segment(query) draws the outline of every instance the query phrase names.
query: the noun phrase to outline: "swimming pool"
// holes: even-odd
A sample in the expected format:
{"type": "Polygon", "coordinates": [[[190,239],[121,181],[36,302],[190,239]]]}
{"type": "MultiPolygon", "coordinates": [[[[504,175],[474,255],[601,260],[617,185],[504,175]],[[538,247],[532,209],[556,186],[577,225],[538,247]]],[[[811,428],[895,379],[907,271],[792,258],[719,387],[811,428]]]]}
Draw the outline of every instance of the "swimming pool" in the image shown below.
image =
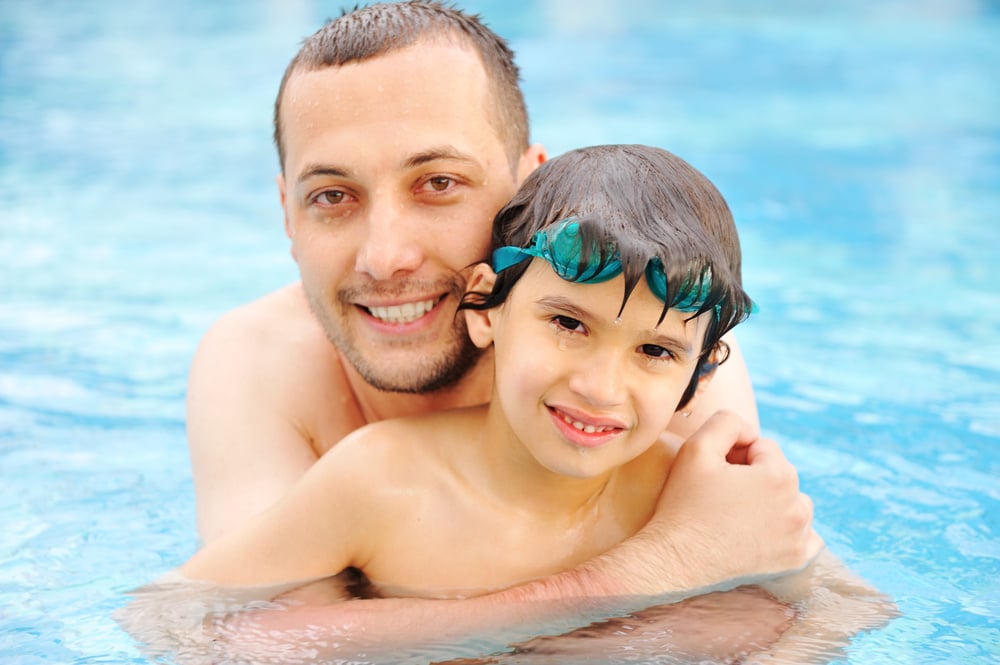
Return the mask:
{"type": "MultiPolygon", "coordinates": [[[[817,528],[845,563],[895,599],[904,615],[882,630],[856,638],[845,657],[849,663],[990,663],[1000,658],[1000,466],[992,455],[1000,439],[1000,234],[995,221],[1000,212],[1000,11],[989,1],[780,2],[632,3],[550,1],[515,7],[499,1],[461,3],[481,13],[518,51],[536,138],[554,154],[582,144],[647,141],[681,154],[716,182],[734,209],[744,242],[746,284],[762,311],[738,332],[755,382],[765,432],[781,441],[817,506],[817,528]]],[[[241,3],[239,12],[209,3],[108,0],[95,7],[64,0],[45,4],[5,3],[0,20],[0,339],[0,661],[26,663],[146,663],[110,617],[125,592],[182,562],[196,547],[191,486],[183,426],[186,368],[201,333],[219,313],[294,279],[273,182],[276,162],[270,143],[270,106],[282,72],[298,43],[340,5],[306,1],[241,3]]]]}

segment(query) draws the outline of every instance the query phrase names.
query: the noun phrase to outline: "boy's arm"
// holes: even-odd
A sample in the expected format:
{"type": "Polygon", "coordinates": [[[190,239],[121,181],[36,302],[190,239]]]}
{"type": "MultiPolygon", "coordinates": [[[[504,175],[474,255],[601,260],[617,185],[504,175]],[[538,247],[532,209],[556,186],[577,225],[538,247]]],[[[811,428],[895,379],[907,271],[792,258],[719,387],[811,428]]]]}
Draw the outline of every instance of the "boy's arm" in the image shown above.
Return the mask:
{"type": "Polygon", "coordinates": [[[231,587],[268,585],[327,578],[357,564],[357,558],[370,550],[367,538],[384,526],[379,523],[380,510],[370,508],[373,493],[365,491],[366,478],[371,479],[365,453],[367,440],[360,441],[370,430],[358,430],[315,464],[278,503],[205,546],[179,569],[185,578],[231,587]],[[353,445],[352,439],[359,439],[359,445],[353,445]]]}

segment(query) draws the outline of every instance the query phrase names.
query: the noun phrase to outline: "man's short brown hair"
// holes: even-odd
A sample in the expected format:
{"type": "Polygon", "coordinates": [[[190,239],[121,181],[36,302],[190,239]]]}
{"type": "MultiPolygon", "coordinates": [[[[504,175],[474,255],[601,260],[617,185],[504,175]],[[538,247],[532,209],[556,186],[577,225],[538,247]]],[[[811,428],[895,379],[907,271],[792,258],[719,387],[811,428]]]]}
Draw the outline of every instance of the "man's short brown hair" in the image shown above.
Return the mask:
{"type": "Polygon", "coordinates": [[[410,0],[406,2],[376,4],[347,10],[338,18],[330,21],[306,40],[284,73],[274,107],[274,138],[283,172],[285,156],[280,108],[288,81],[296,72],[317,70],[366,60],[425,41],[450,42],[473,47],[483,63],[493,97],[490,121],[495,127],[503,143],[513,171],[529,143],[527,110],[519,84],[519,70],[514,61],[514,55],[506,41],[487,28],[478,15],[471,15],[451,6],[428,0],[410,0]]]}

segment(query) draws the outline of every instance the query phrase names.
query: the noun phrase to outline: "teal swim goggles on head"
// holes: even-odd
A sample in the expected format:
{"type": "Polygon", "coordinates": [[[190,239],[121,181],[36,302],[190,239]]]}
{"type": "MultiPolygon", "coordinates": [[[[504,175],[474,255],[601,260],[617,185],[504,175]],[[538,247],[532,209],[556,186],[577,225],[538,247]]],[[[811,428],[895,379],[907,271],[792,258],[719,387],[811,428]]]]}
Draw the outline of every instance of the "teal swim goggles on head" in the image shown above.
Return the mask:
{"type": "MultiPolygon", "coordinates": [[[[623,269],[618,250],[610,246],[603,253],[600,247],[594,246],[586,256],[586,265],[582,263],[583,255],[579,224],[571,217],[535,233],[530,246],[525,248],[509,246],[499,248],[493,252],[493,269],[497,274],[532,257],[544,258],[561,278],[571,282],[591,284],[605,282],[621,274],[623,269]]],[[[711,290],[711,273],[709,269],[701,278],[688,279],[669,306],[680,311],[693,312],[701,310],[711,290]]],[[[647,283],[653,294],[663,302],[667,302],[667,280],[661,260],[657,257],[651,257],[644,270],[647,283]]]]}

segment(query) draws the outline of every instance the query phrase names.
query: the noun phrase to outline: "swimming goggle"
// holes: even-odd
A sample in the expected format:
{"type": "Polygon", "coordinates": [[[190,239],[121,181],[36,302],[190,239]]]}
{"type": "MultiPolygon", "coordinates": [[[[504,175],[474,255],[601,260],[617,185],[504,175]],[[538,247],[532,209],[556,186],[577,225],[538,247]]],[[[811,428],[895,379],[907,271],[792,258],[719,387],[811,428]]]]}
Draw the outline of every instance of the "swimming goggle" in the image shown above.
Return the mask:
{"type": "MultiPolygon", "coordinates": [[[[545,259],[560,277],[571,282],[593,284],[607,281],[621,274],[623,270],[619,251],[610,244],[603,252],[596,246],[588,253],[586,265],[582,265],[582,245],[578,222],[570,217],[535,233],[530,246],[525,248],[509,246],[499,248],[493,252],[493,269],[497,274],[532,257],[545,259]]],[[[699,279],[688,279],[669,306],[674,309],[687,312],[700,311],[711,290],[711,272],[709,268],[699,279]]],[[[666,304],[667,295],[667,280],[661,260],[657,257],[651,257],[644,270],[647,283],[653,294],[666,304]]]]}

